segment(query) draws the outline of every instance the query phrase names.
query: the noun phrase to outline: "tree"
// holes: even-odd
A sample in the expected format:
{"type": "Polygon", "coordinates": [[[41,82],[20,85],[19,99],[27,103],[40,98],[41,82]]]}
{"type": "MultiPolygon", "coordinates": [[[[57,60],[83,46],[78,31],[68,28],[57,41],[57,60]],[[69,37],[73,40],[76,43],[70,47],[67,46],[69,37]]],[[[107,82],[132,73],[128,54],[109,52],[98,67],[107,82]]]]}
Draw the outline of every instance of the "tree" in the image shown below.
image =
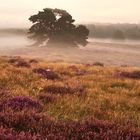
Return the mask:
{"type": "Polygon", "coordinates": [[[60,43],[66,43],[75,46],[79,45],[86,46],[88,42],[87,39],[88,39],[89,31],[84,25],[77,25],[77,27],[74,23],[75,21],[72,17],[67,11],[58,9],[54,9],[46,8],[47,9],[43,9],[43,11],[38,11],[40,12],[36,15],[31,16],[29,19],[33,24],[29,30],[30,38],[36,41],[36,45],[39,45],[46,41],[49,43],[55,42],[60,43]]]}
{"type": "Polygon", "coordinates": [[[125,39],[124,33],[120,30],[116,30],[114,34],[113,33],[113,38],[116,39],[121,39],[121,40],[125,39]]]}

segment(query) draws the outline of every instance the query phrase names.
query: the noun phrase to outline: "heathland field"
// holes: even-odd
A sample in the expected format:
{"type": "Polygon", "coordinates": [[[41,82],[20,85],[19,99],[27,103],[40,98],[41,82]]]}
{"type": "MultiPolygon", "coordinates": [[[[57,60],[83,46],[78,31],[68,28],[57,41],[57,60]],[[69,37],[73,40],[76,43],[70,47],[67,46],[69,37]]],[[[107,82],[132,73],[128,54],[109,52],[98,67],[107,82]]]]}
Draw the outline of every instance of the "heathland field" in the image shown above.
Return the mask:
{"type": "Polygon", "coordinates": [[[44,139],[53,140],[91,140],[89,139],[98,140],[140,140],[140,69],[139,67],[130,67],[124,66],[120,67],[112,66],[105,66],[101,63],[85,64],[79,64],[59,62],[50,62],[44,60],[30,59],[25,59],[18,57],[1,57],[0,60],[0,139],[3,138],[7,140],[8,138],[28,140],[46,140],[44,139]]]}

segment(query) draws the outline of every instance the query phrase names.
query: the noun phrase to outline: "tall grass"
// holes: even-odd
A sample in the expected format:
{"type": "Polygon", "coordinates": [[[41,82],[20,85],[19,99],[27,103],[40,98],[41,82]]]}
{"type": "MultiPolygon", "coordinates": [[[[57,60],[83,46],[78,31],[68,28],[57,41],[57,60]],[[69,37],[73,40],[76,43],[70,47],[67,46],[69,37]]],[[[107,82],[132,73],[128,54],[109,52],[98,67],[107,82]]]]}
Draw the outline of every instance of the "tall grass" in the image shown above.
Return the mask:
{"type": "Polygon", "coordinates": [[[46,138],[51,139],[94,139],[120,139],[124,140],[128,139],[132,139],[136,140],[140,138],[138,134],[140,130],[140,79],[131,77],[118,76],[118,73],[128,72],[131,73],[140,71],[140,68],[106,66],[102,67],[98,65],[71,64],[63,63],[56,63],[35,60],[39,63],[30,63],[30,60],[25,60],[27,65],[30,64],[30,67],[18,67],[12,63],[8,58],[0,58],[0,109],[1,107],[0,116],[0,128],[1,136],[7,138],[6,133],[16,138],[21,139],[21,132],[23,132],[23,139],[32,139],[34,136],[37,140],[46,138]],[[59,75],[59,78],[51,79],[47,79],[39,73],[33,71],[38,68],[51,70],[53,77],[53,73],[59,75]],[[76,71],[84,71],[84,74],[79,75],[76,71]]]}

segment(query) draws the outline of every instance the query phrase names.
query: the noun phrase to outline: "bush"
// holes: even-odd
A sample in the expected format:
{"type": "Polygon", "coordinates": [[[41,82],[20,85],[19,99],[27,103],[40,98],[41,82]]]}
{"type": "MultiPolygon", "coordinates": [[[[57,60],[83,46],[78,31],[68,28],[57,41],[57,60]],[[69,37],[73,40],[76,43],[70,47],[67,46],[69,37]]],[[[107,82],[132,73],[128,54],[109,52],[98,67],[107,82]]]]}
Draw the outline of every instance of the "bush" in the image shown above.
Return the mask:
{"type": "Polygon", "coordinates": [[[92,66],[97,66],[104,67],[104,64],[99,62],[95,62],[95,64],[94,62],[92,66]]]}
{"type": "Polygon", "coordinates": [[[43,137],[42,137],[38,135],[31,135],[31,133],[27,132],[17,132],[12,129],[8,128],[5,128],[1,126],[0,129],[0,139],[3,140],[43,140],[43,137]]]}
{"type": "Polygon", "coordinates": [[[140,71],[135,71],[131,72],[121,72],[117,74],[117,76],[126,78],[139,79],[140,79],[140,71]]]}
{"type": "Polygon", "coordinates": [[[12,58],[8,60],[8,63],[13,64],[17,62],[18,60],[19,62],[19,58],[12,58]]]}
{"type": "Polygon", "coordinates": [[[29,68],[30,66],[30,64],[26,61],[20,58],[12,58],[8,60],[8,63],[12,64],[17,67],[25,67],[29,68]]]}
{"type": "MultiPolygon", "coordinates": [[[[96,120],[91,118],[83,121],[65,121],[67,120],[57,122],[48,117],[41,114],[29,111],[25,112],[21,111],[23,112],[13,112],[15,113],[10,112],[4,113],[0,113],[0,125],[5,127],[12,128],[16,131],[19,132],[24,131],[24,133],[29,135],[30,137],[34,134],[38,134],[42,136],[42,140],[44,138],[43,137],[48,140],[60,140],[64,139],[77,140],[92,140],[90,139],[99,140],[113,140],[111,139],[118,140],[139,140],[140,138],[140,134],[139,134],[130,127],[122,127],[112,122],[112,123],[96,120]],[[30,134],[26,133],[30,131],[30,134]]],[[[6,133],[10,133],[12,132],[8,132],[6,133]]]]}
{"type": "Polygon", "coordinates": [[[55,97],[49,94],[41,93],[38,95],[38,99],[44,103],[51,103],[55,101],[57,99],[55,97]]]}
{"type": "Polygon", "coordinates": [[[25,67],[29,68],[30,66],[30,65],[27,61],[23,60],[17,60],[19,61],[15,62],[15,66],[18,67],[25,67]]]}
{"type": "Polygon", "coordinates": [[[31,63],[38,63],[38,60],[34,59],[32,59],[28,62],[31,63]]]}
{"type": "Polygon", "coordinates": [[[6,109],[11,109],[16,111],[17,109],[17,111],[22,110],[26,108],[30,109],[31,107],[31,109],[42,110],[42,105],[36,100],[32,99],[28,97],[20,96],[16,97],[14,97],[2,102],[1,105],[1,110],[6,109]]]}
{"type": "Polygon", "coordinates": [[[86,74],[90,74],[91,73],[85,70],[80,69],[74,65],[71,66],[70,66],[67,68],[71,70],[75,73],[73,74],[77,76],[82,76],[86,74]]]}
{"type": "Polygon", "coordinates": [[[78,71],[79,69],[77,66],[73,65],[69,66],[68,69],[70,69],[74,71],[78,71]]]}
{"type": "Polygon", "coordinates": [[[79,69],[75,74],[75,75],[80,76],[82,76],[86,74],[91,74],[85,70],[81,70],[79,69]]]}
{"type": "Polygon", "coordinates": [[[46,92],[54,94],[72,94],[83,93],[85,90],[86,89],[82,86],[81,85],[73,87],[71,86],[57,86],[52,85],[45,87],[43,91],[46,92]]]}
{"type": "Polygon", "coordinates": [[[6,112],[5,111],[1,112],[0,113],[0,126],[5,126],[3,127],[11,128],[18,132],[22,132],[22,131],[26,132],[30,132],[32,134],[40,134],[45,136],[48,135],[51,130],[50,131],[51,126],[53,129],[52,124],[54,127],[54,123],[51,118],[47,117],[47,116],[37,112],[33,110],[28,110],[28,108],[24,110],[22,110],[19,112],[17,112],[10,110],[6,112]]]}
{"type": "Polygon", "coordinates": [[[52,80],[59,79],[59,78],[58,74],[49,69],[37,68],[38,69],[33,69],[33,72],[41,75],[46,79],[52,80]]]}

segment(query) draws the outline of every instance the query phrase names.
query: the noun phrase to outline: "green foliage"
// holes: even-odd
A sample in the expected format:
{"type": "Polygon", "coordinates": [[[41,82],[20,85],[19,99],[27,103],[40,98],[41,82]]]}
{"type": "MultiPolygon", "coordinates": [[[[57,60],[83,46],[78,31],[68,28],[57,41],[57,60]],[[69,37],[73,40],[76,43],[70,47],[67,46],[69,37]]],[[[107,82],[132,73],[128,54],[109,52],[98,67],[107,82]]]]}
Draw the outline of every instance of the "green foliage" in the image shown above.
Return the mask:
{"type": "Polygon", "coordinates": [[[30,38],[36,40],[38,45],[39,45],[44,42],[44,41],[49,40],[50,43],[55,42],[66,43],[70,44],[74,46],[79,45],[85,46],[88,43],[87,40],[89,34],[89,30],[83,25],[77,25],[79,26],[74,25],[75,20],[72,17],[67,11],[58,9],[53,9],[47,8],[42,11],[41,11],[36,15],[31,16],[29,19],[33,24],[29,30],[30,35],[31,34],[30,38]]]}

